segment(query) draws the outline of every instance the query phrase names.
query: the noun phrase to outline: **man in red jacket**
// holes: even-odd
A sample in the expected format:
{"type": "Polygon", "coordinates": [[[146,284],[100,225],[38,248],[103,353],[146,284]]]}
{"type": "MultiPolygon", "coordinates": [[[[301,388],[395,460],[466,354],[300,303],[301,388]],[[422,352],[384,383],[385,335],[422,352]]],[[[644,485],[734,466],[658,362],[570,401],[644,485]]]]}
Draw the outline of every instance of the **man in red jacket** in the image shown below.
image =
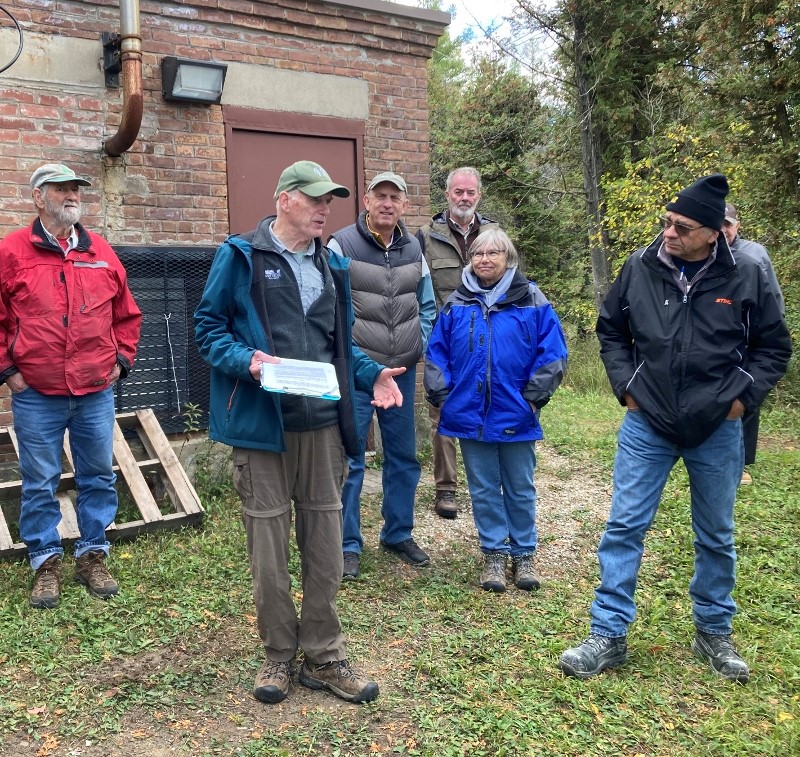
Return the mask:
{"type": "Polygon", "coordinates": [[[11,233],[0,244],[0,383],[6,382],[11,392],[14,429],[18,441],[21,481],[20,533],[35,575],[29,603],[36,609],[53,608],[59,603],[63,549],[57,528],[62,516],[55,493],[61,477],[64,436],[68,429],[77,491],[76,511],[80,537],[75,545],[75,581],[85,586],[93,596],[106,599],[118,592],[118,586],[104,564],[110,548],[104,531],[115,519],[118,502],[112,465],[114,414],[113,384],[131,370],[140,333],[141,314],[127,286],[125,270],[108,242],[80,225],[81,208],[80,190],[91,183],[63,164],[45,164],[31,176],[32,197],[38,214],[31,226],[11,233]]]}

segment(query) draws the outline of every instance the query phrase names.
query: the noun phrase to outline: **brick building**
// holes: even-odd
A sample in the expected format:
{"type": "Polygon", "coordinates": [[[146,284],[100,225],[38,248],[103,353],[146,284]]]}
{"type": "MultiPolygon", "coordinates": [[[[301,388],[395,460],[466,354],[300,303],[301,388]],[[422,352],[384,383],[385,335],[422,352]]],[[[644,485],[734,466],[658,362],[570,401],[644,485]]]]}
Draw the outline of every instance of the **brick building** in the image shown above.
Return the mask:
{"type": "Polygon", "coordinates": [[[328,232],[355,220],[366,177],[386,168],[402,173],[409,182],[409,227],[416,228],[429,216],[427,62],[449,19],[449,14],[374,0],[187,0],[180,2],[3,0],[22,32],[6,21],[0,27],[0,67],[8,65],[23,44],[18,59],[0,75],[0,236],[29,223],[33,215],[28,180],[35,167],[49,161],[65,162],[94,183],[84,194],[84,223],[108,239],[124,259],[149,332],[137,359],[138,384],[123,383],[119,407],[162,406],[174,419],[188,403],[204,404],[206,387],[191,385],[201,368],[191,340],[191,316],[213,249],[232,231],[245,231],[274,208],[272,196],[279,170],[298,158],[311,158],[323,164],[336,180],[355,191],[350,201],[337,203],[328,232]],[[162,94],[162,60],[167,56],[228,63],[220,104],[204,105],[166,101],[162,94]],[[112,87],[113,68],[104,69],[103,41],[122,35],[122,87],[112,87]],[[117,150],[131,124],[131,72],[138,79],[140,118],[129,145],[117,150]],[[140,76],[123,62],[137,56],[140,76]]]}

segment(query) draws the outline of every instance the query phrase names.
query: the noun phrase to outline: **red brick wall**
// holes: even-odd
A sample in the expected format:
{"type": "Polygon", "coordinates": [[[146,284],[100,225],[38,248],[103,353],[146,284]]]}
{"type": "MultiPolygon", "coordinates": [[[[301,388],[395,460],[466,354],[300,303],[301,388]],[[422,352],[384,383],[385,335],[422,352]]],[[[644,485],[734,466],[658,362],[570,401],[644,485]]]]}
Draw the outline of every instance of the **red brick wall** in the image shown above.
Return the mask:
{"type": "MultiPolygon", "coordinates": [[[[398,15],[389,16],[310,0],[195,0],[179,4],[147,2],[140,3],[145,95],[144,116],[138,140],[122,158],[111,158],[102,154],[101,143],[118,131],[122,90],[100,89],[93,93],[52,90],[40,82],[12,85],[13,66],[0,81],[0,236],[27,222],[32,215],[28,179],[33,169],[43,162],[59,159],[92,178],[96,186],[85,194],[84,221],[117,244],[216,244],[227,234],[225,140],[220,106],[188,107],[164,102],[161,96],[160,59],[166,55],[241,62],[317,73],[359,77],[369,84],[369,114],[364,145],[364,166],[368,176],[390,165],[408,179],[411,207],[407,219],[412,229],[422,223],[429,211],[426,64],[442,26],[398,15]],[[118,195],[108,178],[117,166],[124,166],[126,192],[118,195]]],[[[97,40],[97,57],[101,57],[100,32],[120,30],[117,1],[42,3],[37,0],[13,0],[11,10],[26,31],[97,40]]]]}
{"type": "MultiPolygon", "coordinates": [[[[115,134],[120,122],[122,90],[63,86],[57,90],[41,81],[15,82],[13,66],[0,79],[0,237],[29,222],[33,215],[28,179],[41,162],[62,161],[93,180],[94,187],[84,193],[84,223],[116,244],[217,244],[228,234],[227,189],[224,130],[221,107],[188,107],[162,101],[160,63],[165,54],[255,64],[316,73],[359,77],[369,84],[369,113],[364,142],[364,165],[367,176],[390,167],[407,178],[411,203],[406,222],[414,230],[429,216],[427,75],[426,64],[443,26],[436,23],[307,0],[190,0],[180,3],[140,2],[145,97],[143,122],[135,145],[119,159],[103,155],[102,142],[115,134]]],[[[97,40],[97,57],[101,58],[100,32],[119,32],[119,3],[115,0],[43,2],[39,0],[12,0],[8,7],[26,32],[97,40]]],[[[8,423],[8,398],[0,400],[0,424],[8,423]]]]}

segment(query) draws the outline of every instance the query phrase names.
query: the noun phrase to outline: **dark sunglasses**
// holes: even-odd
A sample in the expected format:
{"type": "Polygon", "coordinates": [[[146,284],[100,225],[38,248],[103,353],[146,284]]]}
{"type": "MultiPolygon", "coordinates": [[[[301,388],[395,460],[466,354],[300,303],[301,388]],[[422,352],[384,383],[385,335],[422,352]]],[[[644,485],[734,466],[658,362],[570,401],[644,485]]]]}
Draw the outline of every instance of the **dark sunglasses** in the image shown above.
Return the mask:
{"type": "Polygon", "coordinates": [[[703,228],[703,226],[691,226],[678,222],[673,221],[665,216],[659,216],[659,222],[662,230],[666,230],[670,228],[674,227],[679,236],[686,236],[692,232],[703,228]]]}

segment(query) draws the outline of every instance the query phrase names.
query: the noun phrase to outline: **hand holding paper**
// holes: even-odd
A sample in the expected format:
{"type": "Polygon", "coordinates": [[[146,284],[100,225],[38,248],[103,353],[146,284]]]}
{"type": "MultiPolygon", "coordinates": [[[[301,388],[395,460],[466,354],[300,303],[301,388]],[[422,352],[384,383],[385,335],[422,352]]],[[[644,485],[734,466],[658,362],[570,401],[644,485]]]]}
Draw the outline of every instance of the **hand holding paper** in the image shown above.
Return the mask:
{"type": "Polygon", "coordinates": [[[262,363],[280,363],[280,359],[276,357],[267,354],[259,350],[255,350],[251,358],[249,371],[254,380],[259,381],[261,380],[262,368],[262,363]]]}

